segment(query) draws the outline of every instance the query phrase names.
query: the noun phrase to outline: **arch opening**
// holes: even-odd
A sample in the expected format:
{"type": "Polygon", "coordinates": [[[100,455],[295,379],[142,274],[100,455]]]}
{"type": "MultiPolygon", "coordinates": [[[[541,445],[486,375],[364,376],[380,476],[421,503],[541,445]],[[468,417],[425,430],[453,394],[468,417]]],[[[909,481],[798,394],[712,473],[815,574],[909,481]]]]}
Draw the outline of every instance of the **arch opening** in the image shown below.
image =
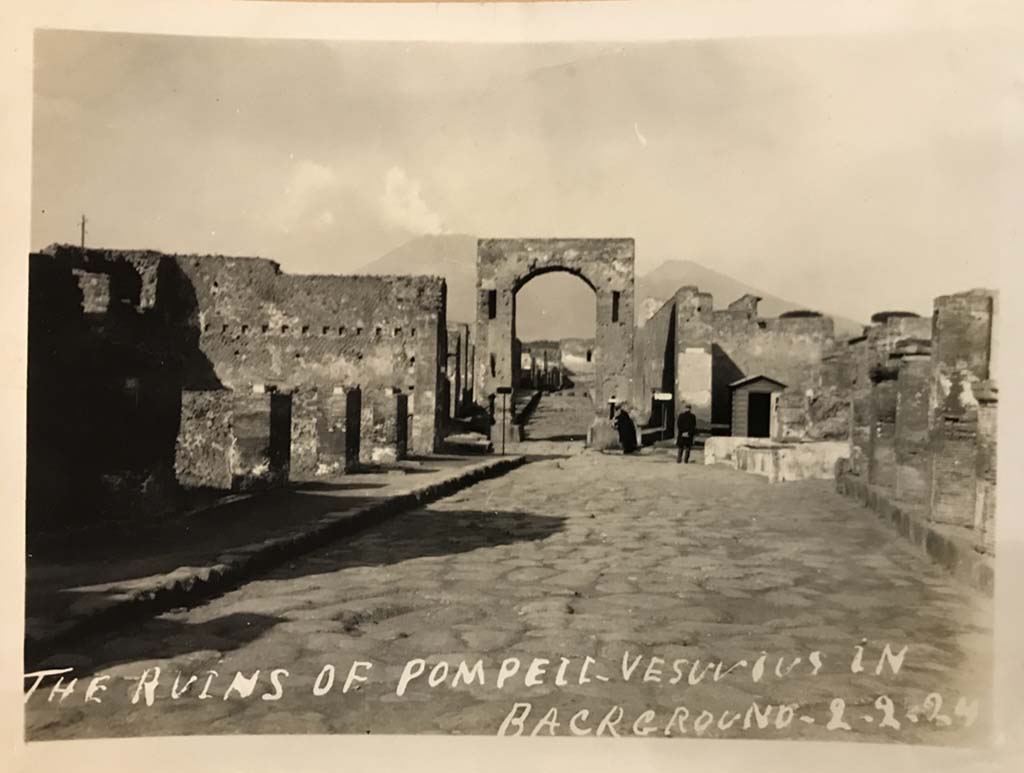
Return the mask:
{"type": "Polygon", "coordinates": [[[512,327],[514,339],[513,362],[518,368],[514,378],[522,410],[526,408],[539,389],[542,395],[525,418],[523,434],[524,440],[584,441],[595,412],[593,392],[594,372],[593,354],[597,327],[597,297],[592,284],[579,272],[557,268],[551,268],[531,274],[517,284],[513,301],[512,327]]]}

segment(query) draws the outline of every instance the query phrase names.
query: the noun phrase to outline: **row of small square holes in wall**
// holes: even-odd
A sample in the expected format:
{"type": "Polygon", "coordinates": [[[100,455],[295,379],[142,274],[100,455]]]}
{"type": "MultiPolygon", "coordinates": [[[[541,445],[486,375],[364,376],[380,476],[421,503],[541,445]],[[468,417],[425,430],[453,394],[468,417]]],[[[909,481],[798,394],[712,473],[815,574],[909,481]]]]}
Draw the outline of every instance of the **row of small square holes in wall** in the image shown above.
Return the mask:
{"type": "MultiPolygon", "coordinates": [[[[325,336],[334,334],[341,335],[351,332],[355,335],[362,335],[364,328],[358,326],[350,329],[345,326],[340,326],[336,328],[332,326],[322,326],[321,334],[325,336]]],[[[251,329],[249,325],[243,324],[238,328],[241,334],[248,334],[251,329]]],[[[221,333],[228,334],[232,332],[232,325],[223,324],[221,328],[221,333]]],[[[300,328],[301,335],[309,335],[311,328],[307,324],[300,328]]],[[[288,325],[281,325],[280,334],[288,334],[292,328],[288,325]]],[[[263,324],[260,331],[265,334],[270,334],[270,324],[263,324]]],[[[402,336],[403,327],[396,327],[393,334],[395,338],[402,336]]],[[[383,336],[383,327],[377,326],[374,333],[378,338],[383,336]]],[[[206,323],[203,328],[203,332],[210,332],[211,328],[210,323],[206,323]]],[[[416,337],[416,328],[410,328],[410,337],[416,337]]]]}

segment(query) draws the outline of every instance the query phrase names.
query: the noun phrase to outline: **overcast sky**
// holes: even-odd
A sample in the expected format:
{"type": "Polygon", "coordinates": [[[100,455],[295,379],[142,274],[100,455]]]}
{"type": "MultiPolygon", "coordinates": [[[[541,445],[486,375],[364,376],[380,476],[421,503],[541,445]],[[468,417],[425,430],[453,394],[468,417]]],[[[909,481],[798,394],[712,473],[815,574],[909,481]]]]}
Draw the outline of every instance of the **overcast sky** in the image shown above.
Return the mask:
{"type": "Polygon", "coordinates": [[[933,295],[999,283],[1000,250],[1008,250],[1005,170],[1021,153],[1021,104],[1009,98],[1010,49],[990,39],[941,35],[718,40],[655,44],[492,45],[307,42],[44,32],[37,34],[32,247],[78,240],[77,220],[84,211],[91,245],[271,257],[292,273],[348,273],[419,234],[452,232],[488,236],[628,236],[636,238],[638,271],[649,270],[668,258],[693,260],[779,295],[859,319],[886,307],[929,312],[933,295]]]}

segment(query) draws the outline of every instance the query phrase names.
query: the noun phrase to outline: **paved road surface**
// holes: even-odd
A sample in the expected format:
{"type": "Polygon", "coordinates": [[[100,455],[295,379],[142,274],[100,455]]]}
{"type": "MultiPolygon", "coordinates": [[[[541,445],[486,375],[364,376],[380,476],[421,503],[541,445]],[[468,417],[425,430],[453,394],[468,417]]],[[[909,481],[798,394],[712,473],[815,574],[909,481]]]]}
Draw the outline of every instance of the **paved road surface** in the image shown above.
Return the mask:
{"type": "Polygon", "coordinates": [[[776,485],[725,468],[677,465],[668,451],[629,457],[593,453],[536,462],[304,557],[199,608],[174,612],[54,655],[46,665],[111,676],[98,703],[84,703],[85,678],[62,703],[43,686],[27,703],[28,732],[32,738],[193,733],[497,733],[512,710],[527,717],[505,729],[565,733],[578,732],[719,737],[755,737],[951,743],[967,740],[986,726],[989,601],[960,587],[897,539],[860,506],[833,493],[827,481],[776,485]],[[142,673],[154,665],[161,669],[152,704],[130,702],[142,673]],[[908,647],[898,674],[876,666],[887,642],[895,654],[908,647]],[[227,690],[236,670],[248,677],[260,670],[250,696],[227,690]],[[336,667],[333,688],[314,696],[313,685],[325,663],[336,667]],[[470,667],[452,687],[459,663],[482,661],[484,686],[470,667]],[[417,657],[425,660],[424,672],[396,694],[403,671],[417,672],[417,657]],[[344,685],[354,660],[374,664],[356,671],[368,681],[344,685]],[[178,673],[181,688],[192,673],[198,677],[177,701],[170,694],[178,673]],[[271,680],[272,669],[287,669],[278,701],[271,680]],[[857,644],[864,647],[863,672],[850,672],[857,644]],[[883,726],[887,704],[890,695],[898,728],[883,726]],[[497,688],[499,668],[512,672],[516,657],[520,668],[497,688]],[[972,721],[971,702],[959,698],[978,699],[981,714],[972,721]],[[763,730],[751,704],[768,716],[763,730]],[[207,699],[197,697],[208,679],[207,699]]]}

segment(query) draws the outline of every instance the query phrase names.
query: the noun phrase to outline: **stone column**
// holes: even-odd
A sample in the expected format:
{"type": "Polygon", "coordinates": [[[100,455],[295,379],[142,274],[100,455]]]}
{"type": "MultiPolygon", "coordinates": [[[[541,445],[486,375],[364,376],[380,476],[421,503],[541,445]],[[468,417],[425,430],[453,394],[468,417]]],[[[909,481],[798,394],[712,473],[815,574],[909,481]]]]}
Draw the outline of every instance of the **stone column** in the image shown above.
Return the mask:
{"type": "Polygon", "coordinates": [[[978,413],[977,386],[988,377],[993,304],[992,294],[981,289],[968,292],[939,297],[935,302],[931,372],[929,441],[931,453],[930,496],[930,518],[936,522],[972,528],[975,522],[978,413]]]}
{"type": "Polygon", "coordinates": [[[926,507],[928,503],[929,473],[928,439],[929,435],[929,399],[931,364],[930,341],[917,347],[905,348],[894,356],[898,364],[895,440],[896,498],[926,507]]]}

